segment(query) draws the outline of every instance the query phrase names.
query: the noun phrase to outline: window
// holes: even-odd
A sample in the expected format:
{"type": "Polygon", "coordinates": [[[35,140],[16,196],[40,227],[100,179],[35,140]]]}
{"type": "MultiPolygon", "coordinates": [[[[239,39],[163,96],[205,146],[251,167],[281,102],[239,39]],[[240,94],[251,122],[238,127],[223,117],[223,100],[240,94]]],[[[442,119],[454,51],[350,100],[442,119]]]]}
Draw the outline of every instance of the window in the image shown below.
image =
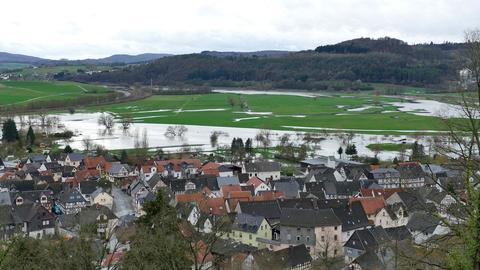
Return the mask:
{"type": "Polygon", "coordinates": [[[49,220],[43,220],[42,224],[45,225],[43,226],[49,225],[49,220]]]}
{"type": "Polygon", "coordinates": [[[300,241],[300,237],[301,238],[298,234],[296,237],[297,242],[298,241],[300,241]]]}
{"type": "Polygon", "coordinates": [[[335,249],[334,252],[334,256],[337,256],[337,249],[335,249]]]}
{"type": "Polygon", "coordinates": [[[309,243],[310,241],[310,237],[308,236],[306,236],[306,242],[309,243]]]}
{"type": "Polygon", "coordinates": [[[252,236],[253,235],[249,234],[249,240],[252,240],[252,236]]]}
{"type": "Polygon", "coordinates": [[[337,226],[336,227],[335,225],[334,230],[337,230],[337,226]]]}
{"type": "Polygon", "coordinates": [[[323,236],[321,236],[321,241],[324,242],[325,241],[325,237],[323,236]]]}
{"type": "Polygon", "coordinates": [[[300,231],[300,227],[297,227],[297,231],[300,231]]]}
{"type": "Polygon", "coordinates": [[[338,237],[337,235],[334,235],[334,239],[335,241],[339,238],[338,237]]]}

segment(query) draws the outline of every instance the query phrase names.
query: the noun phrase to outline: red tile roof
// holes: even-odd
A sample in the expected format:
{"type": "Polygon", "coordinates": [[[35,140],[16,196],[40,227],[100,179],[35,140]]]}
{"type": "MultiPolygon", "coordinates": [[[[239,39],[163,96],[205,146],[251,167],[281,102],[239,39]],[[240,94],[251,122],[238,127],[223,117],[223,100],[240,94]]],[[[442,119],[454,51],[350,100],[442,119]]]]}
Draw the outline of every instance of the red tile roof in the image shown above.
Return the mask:
{"type": "Polygon", "coordinates": [[[98,164],[101,164],[102,167],[105,167],[106,163],[108,163],[104,157],[88,157],[84,159],[84,163],[86,168],[89,169],[96,169],[98,164]]]}
{"type": "Polygon", "coordinates": [[[199,203],[205,199],[204,195],[201,193],[193,193],[189,194],[177,194],[176,197],[176,201],[179,202],[185,203],[188,202],[197,202],[199,203]]]}
{"type": "Polygon", "coordinates": [[[250,178],[246,183],[248,185],[253,185],[255,189],[256,188],[259,186],[264,183],[261,179],[256,176],[254,176],[250,178]]]}
{"type": "Polygon", "coordinates": [[[202,166],[200,170],[202,171],[204,175],[212,175],[219,176],[219,168],[221,165],[221,164],[213,162],[208,162],[208,163],[202,166]]]}
{"type": "Polygon", "coordinates": [[[199,204],[201,212],[208,214],[219,215],[226,215],[227,213],[225,205],[225,202],[223,198],[209,198],[204,200],[199,204]]]}
{"type": "Polygon", "coordinates": [[[361,204],[364,210],[367,215],[371,215],[375,214],[380,210],[385,207],[385,201],[383,197],[366,197],[364,198],[352,198],[351,201],[359,201],[361,204]]]}
{"type": "Polygon", "coordinates": [[[225,185],[221,187],[221,189],[223,196],[224,197],[226,198],[230,196],[229,194],[232,192],[237,191],[242,191],[240,185],[225,185]]]}

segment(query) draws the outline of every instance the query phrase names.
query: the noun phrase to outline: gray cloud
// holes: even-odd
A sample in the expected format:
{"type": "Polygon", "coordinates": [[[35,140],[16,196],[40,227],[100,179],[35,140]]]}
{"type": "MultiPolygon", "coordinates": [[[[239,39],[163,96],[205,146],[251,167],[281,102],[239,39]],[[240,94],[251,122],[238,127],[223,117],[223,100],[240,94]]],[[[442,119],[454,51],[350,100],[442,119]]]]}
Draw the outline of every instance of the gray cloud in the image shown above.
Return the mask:
{"type": "Polygon", "coordinates": [[[191,0],[165,1],[144,0],[130,1],[122,0],[82,1],[75,4],[59,0],[36,1],[32,0],[18,0],[3,3],[2,10],[9,10],[0,16],[0,51],[29,54],[43,57],[76,59],[90,57],[101,57],[118,53],[142,53],[147,52],[170,53],[190,53],[204,50],[239,51],[263,50],[267,49],[288,50],[312,49],[316,46],[358,37],[376,37],[389,36],[402,39],[410,43],[456,41],[463,40],[463,31],[480,26],[477,13],[480,8],[480,1],[476,0],[322,0],[245,0],[241,1],[221,0],[191,0]]]}

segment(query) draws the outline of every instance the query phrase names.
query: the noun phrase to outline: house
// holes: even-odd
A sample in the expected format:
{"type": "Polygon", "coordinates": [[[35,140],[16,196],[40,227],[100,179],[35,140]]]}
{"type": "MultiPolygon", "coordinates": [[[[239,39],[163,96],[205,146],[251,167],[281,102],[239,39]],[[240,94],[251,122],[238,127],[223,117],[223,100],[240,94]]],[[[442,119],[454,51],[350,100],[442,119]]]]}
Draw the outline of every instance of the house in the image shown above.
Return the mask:
{"type": "Polygon", "coordinates": [[[147,183],[148,187],[153,193],[157,193],[160,189],[166,187],[166,185],[159,174],[154,174],[147,183]]]}
{"type": "Polygon", "coordinates": [[[386,203],[383,197],[364,197],[362,198],[353,198],[352,197],[351,202],[359,202],[362,206],[369,220],[373,223],[375,222],[375,219],[378,212],[385,207],[386,203]]]}
{"type": "Polygon", "coordinates": [[[420,164],[416,162],[404,162],[399,164],[396,168],[400,175],[400,187],[407,188],[414,188],[423,187],[425,184],[425,173],[422,168],[420,164]]]}
{"type": "Polygon", "coordinates": [[[390,228],[404,226],[408,223],[408,218],[409,218],[404,206],[400,203],[390,205],[386,205],[377,212],[374,218],[374,224],[378,226],[382,226],[384,228],[390,228]]]}
{"type": "Polygon", "coordinates": [[[333,258],[342,255],[342,223],[335,214],[332,209],[282,209],[279,227],[280,233],[279,242],[281,248],[291,246],[304,244],[314,258],[323,257],[333,258]]]}
{"type": "Polygon", "coordinates": [[[91,205],[99,205],[104,206],[111,210],[113,207],[113,197],[102,188],[98,188],[90,195],[91,205]]]}
{"type": "Polygon", "coordinates": [[[274,182],[272,183],[273,187],[273,190],[282,192],[284,194],[284,198],[286,199],[299,198],[300,196],[300,186],[298,182],[296,180],[292,179],[288,179],[287,181],[282,181],[284,180],[274,182]]]}
{"type": "Polygon", "coordinates": [[[342,224],[342,245],[346,243],[353,233],[357,230],[365,229],[370,227],[371,225],[363,208],[360,202],[353,201],[345,206],[331,207],[337,217],[341,220],[342,224]]]}
{"type": "Polygon", "coordinates": [[[52,209],[52,192],[49,190],[28,190],[30,191],[25,191],[11,192],[10,195],[11,201],[11,205],[16,205],[33,204],[37,204],[41,205],[47,209],[52,209]]]}
{"type": "Polygon", "coordinates": [[[70,153],[66,155],[65,160],[64,160],[62,165],[65,166],[72,166],[78,168],[82,163],[84,159],[84,155],[81,153],[70,153]]]}
{"type": "Polygon", "coordinates": [[[120,162],[115,162],[110,164],[108,170],[107,168],[108,179],[112,182],[124,179],[129,177],[130,175],[130,168],[128,165],[119,163],[120,162]]]}
{"type": "Polygon", "coordinates": [[[27,164],[34,163],[39,163],[39,164],[47,162],[52,162],[52,161],[49,156],[48,156],[41,154],[39,155],[33,155],[28,158],[26,162],[27,164]]]}
{"type": "Polygon", "coordinates": [[[380,226],[355,231],[353,234],[345,244],[344,249],[345,262],[349,263],[363,254],[370,250],[375,250],[383,248],[383,246],[389,242],[390,240],[385,230],[380,226]]]}
{"type": "Polygon", "coordinates": [[[231,176],[229,177],[217,177],[217,184],[220,189],[224,186],[233,185],[239,185],[240,183],[238,176],[231,176]]]}
{"type": "Polygon", "coordinates": [[[118,219],[112,211],[112,210],[104,206],[100,205],[94,205],[94,206],[85,208],[80,212],[74,214],[70,214],[64,215],[59,216],[59,226],[61,229],[61,234],[66,235],[78,235],[80,231],[88,226],[94,225],[95,231],[98,236],[104,239],[109,238],[115,227],[117,225],[118,219]]]}
{"type": "Polygon", "coordinates": [[[301,270],[311,269],[312,258],[310,255],[308,250],[305,245],[298,245],[296,246],[292,246],[275,251],[271,251],[267,249],[262,249],[257,251],[251,252],[247,255],[242,257],[242,258],[238,264],[242,269],[246,270],[269,269],[301,270]]]}
{"type": "Polygon", "coordinates": [[[88,205],[90,204],[90,201],[88,200],[83,196],[78,188],[74,187],[66,191],[62,194],[57,202],[59,206],[61,211],[65,214],[74,214],[79,212],[88,205]]]}
{"type": "Polygon", "coordinates": [[[380,186],[384,188],[396,188],[401,187],[400,174],[398,170],[391,168],[379,168],[369,172],[368,177],[368,178],[373,180],[380,186]]]}
{"type": "Polygon", "coordinates": [[[55,234],[55,216],[49,212],[46,208],[40,205],[34,204],[22,204],[24,205],[13,206],[11,209],[10,214],[12,218],[14,226],[20,228],[21,233],[25,234],[25,235],[30,237],[39,239],[45,236],[55,234]]]}
{"type": "MultiPolygon", "coordinates": [[[[201,167],[200,170],[203,175],[209,175],[220,176],[220,174],[219,167],[222,166],[221,164],[213,162],[208,162],[201,167]]],[[[232,174],[233,176],[233,173],[232,174]]]]}
{"type": "Polygon", "coordinates": [[[270,225],[267,221],[263,216],[252,215],[243,213],[237,213],[236,219],[232,226],[231,232],[226,236],[233,240],[248,245],[256,247],[266,247],[260,242],[258,242],[259,238],[270,240],[272,239],[272,229],[270,225]]]}
{"type": "Polygon", "coordinates": [[[87,201],[89,201],[89,205],[91,202],[91,195],[98,189],[97,185],[99,184],[95,181],[83,181],[79,183],[79,189],[82,194],[87,201]]]}
{"type": "Polygon", "coordinates": [[[237,206],[236,211],[237,213],[241,213],[248,214],[256,216],[261,216],[265,217],[272,226],[278,222],[281,216],[281,209],[279,204],[277,200],[272,200],[268,201],[240,201],[237,206]]]}
{"type": "Polygon", "coordinates": [[[449,233],[449,228],[442,224],[440,220],[428,212],[416,212],[411,215],[408,223],[406,226],[412,235],[413,239],[414,239],[415,243],[420,244],[425,242],[429,239],[434,236],[443,235],[449,233]]]}
{"type": "Polygon", "coordinates": [[[263,180],[264,181],[275,181],[280,179],[281,169],[280,163],[276,162],[262,161],[259,162],[249,163],[244,164],[243,171],[243,172],[248,174],[250,178],[255,176],[263,180]]]}
{"type": "Polygon", "coordinates": [[[381,250],[369,249],[364,253],[349,263],[345,269],[358,270],[392,270],[397,269],[395,262],[395,255],[392,249],[388,248],[385,248],[381,250]]]}
{"type": "Polygon", "coordinates": [[[254,195],[258,195],[261,192],[270,190],[270,188],[266,183],[256,176],[253,176],[248,180],[246,184],[248,185],[252,185],[254,188],[254,195]]]}
{"type": "Polygon", "coordinates": [[[142,165],[140,171],[140,177],[145,181],[149,181],[157,172],[157,167],[153,165],[142,165]]]}
{"type": "Polygon", "coordinates": [[[335,168],[336,166],[336,161],[335,157],[331,156],[319,156],[317,157],[312,159],[308,159],[300,161],[300,163],[301,167],[305,169],[317,167],[322,167],[335,168]]]}
{"type": "Polygon", "coordinates": [[[173,159],[169,160],[155,161],[154,163],[157,167],[157,172],[162,174],[164,176],[170,176],[176,178],[187,178],[198,173],[202,165],[200,160],[196,159],[173,159]]]}
{"type": "Polygon", "coordinates": [[[428,209],[428,205],[427,205],[425,200],[421,195],[416,193],[413,191],[402,191],[400,192],[396,192],[389,197],[386,201],[387,204],[392,205],[396,203],[402,203],[405,208],[408,212],[420,211],[424,211],[428,209]]]}

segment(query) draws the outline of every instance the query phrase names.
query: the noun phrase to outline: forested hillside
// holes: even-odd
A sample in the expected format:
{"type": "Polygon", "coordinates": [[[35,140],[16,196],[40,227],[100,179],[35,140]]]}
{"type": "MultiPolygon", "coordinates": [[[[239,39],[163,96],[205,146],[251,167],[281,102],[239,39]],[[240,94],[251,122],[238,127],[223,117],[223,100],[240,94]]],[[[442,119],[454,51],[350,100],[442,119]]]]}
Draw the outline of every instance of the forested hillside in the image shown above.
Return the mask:
{"type": "Polygon", "coordinates": [[[462,44],[435,44],[409,45],[399,40],[387,38],[377,40],[367,39],[358,39],[344,42],[334,45],[321,46],[313,51],[306,51],[274,56],[220,57],[202,54],[179,55],[161,59],[151,63],[143,65],[131,66],[118,71],[70,77],[65,78],[88,82],[126,83],[165,84],[184,83],[221,86],[231,86],[248,83],[268,83],[278,88],[288,88],[321,89],[325,88],[324,81],[357,81],[440,87],[445,86],[448,81],[456,80],[458,72],[464,65],[462,61],[462,44]]]}

